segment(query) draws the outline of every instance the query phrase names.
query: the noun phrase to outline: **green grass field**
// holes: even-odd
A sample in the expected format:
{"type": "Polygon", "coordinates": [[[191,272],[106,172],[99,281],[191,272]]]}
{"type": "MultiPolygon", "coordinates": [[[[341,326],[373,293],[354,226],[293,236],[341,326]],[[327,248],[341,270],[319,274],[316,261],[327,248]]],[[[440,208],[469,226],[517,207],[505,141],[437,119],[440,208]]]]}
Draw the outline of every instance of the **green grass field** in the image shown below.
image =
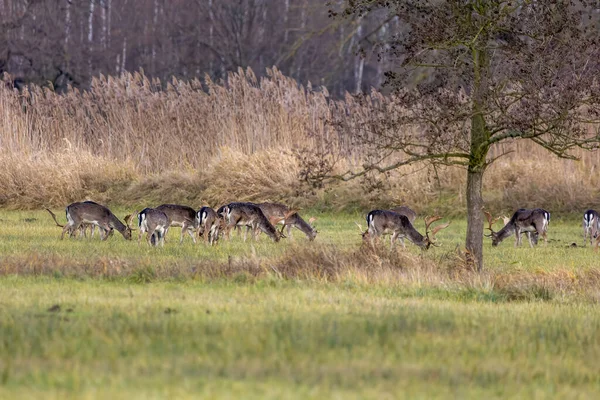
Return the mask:
{"type": "Polygon", "coordinates": [[[372,398],[597,398],[600,393],[600,313],[596,304],[600,296],[593,279],[600,264],[600,255],[582,245],[579,219],[552,219],[548,246],[514,248],[512,237],[494,249],[486,242],[486,274],[451,273],[457,245],[461,245],[466,224],[458,219],[438,235],[443,245],[424,254],[409,243],[397,261],[386,247],[372,255],[360,256],[361,237],[354,221],[364,224],[362,215],[316,215],[320,236],[311,244],[297,231],[293,240],[275,244],[263,237],[256,243],[244,243],[237,237],[214,248],[192,244],[189,238],[179,246],[179,230],[174,228],[164,249],[126,241],[117,233],[108,240],[60,240],[60,231],[45,212],[6,212],[0,212],[3,228],[0,238],[0,398],[372,398]],[[344,257],[350,272],[332,277],[309,271],[301,278],[286,278],[284,268],[332,262],[327,257],[344,257]],[[202,274],[202,268],[226,268],[232,259],[255,263],[260,273],[202,274]],[[507,291],[548,290],[533,296],[503,296],[507,291]],[[316,254],[322,258],[293,260],[294,255],[316,254]],[[124,271],[120,274],[94,274],[97,269],[124,271]]]}

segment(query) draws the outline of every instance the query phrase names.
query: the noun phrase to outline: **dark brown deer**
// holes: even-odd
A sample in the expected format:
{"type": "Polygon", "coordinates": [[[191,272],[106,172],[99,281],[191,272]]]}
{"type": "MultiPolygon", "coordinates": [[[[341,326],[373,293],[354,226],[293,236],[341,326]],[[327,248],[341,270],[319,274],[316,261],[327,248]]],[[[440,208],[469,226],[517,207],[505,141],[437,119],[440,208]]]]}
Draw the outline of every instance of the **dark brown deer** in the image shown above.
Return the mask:
{"type": "Polygon", "coordinates": [[[537,243],[539,236],[542,236],[546,244],[547,242],[547,231],[550,220],[550,213],[540,208],[535,209],[520,209],[516,211],[506,225],[498,232],[493,231],[492,226],[499,218],[494,219],[488,211],[483,211],[487,218],[491,234],[486,236],[492,238],[492,245],[496,246],[506,238],[514,234],[516,237],[515,247],[521,245],[521,235],[526,232],[527,234],[531,248],[537,243]]]}
{"type": "Polygon", "coordinates": [[[424,218],[426,230],[425,236],[419,233],[413,226],[408,217],[388,210],[373,210],[367,214],[367,229],[363,234],[363,240],[370,240],[372,246],[375,239],[384,234],[391,234],[390,247],[393,248],[395,240],[399,238],[406,238],[416,245],[427,250],[432,245],[436,245],[435,235],[441,230],[449,226],[450,223],[442,224],[437,226],[430,231],[429,229],[432,223],[441,219],[442,217],[436,216],[424,218]]]}

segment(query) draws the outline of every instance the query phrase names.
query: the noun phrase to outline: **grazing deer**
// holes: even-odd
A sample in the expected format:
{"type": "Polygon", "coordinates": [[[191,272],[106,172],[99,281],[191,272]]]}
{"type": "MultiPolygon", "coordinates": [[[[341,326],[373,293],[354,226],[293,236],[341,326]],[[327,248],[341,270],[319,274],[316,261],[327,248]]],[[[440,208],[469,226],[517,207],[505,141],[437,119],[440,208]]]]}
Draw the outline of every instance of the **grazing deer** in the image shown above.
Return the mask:
{"type": "Polygon", "coordinates": [[[281,234],[287,227],[286,236],[291,237],[291,229],[295,227],[304,233],[310,242],[315,239],[318,231],[310,224],[317,219],[313,218],[309,219],[309,223],[303,220],[296,210],[291,209],[283,204],[277,203],[270,203],[266,202],[257,204],[265,216],[268,218],[272,225],[282,224],[281,234]]]}
{"type": "Polygon", "coordinates": [[[78,202],[70,204],[66,208],[66,212],[67,224],[63,226],[58,223],[54,214],[48,209],[58,226],[64,227],[60,238],[63,239],[67,231],[71,237],[85,224],[92,224],[100,228],[101,240],[105,240],[110,236],[113,229],[115,229],[121,233],[126,240],[131,240],[131,229],[128,225],[132,215],[125,216],[126,225],[121,222],[108,208],[99,204],[92,202],[78,202]]]}
{"type": "MultiPolygon", "coordinates": [[[[175,226],[182,228],[180,238],[180,244],[183,243],[185,233],[187,232],[195,244],[196,242],[195,233],[197,228],[196,223],[196,211],[192,208],[184,205],[168,204],[164,204],[155,208],[155,209],[164,213],[167,215],[169,222],[169,227],[175,226]]],[[[168,228],[166,234],[168,233],[168,228]]]]}
{"type": "MultiPolygon", "coordinates": [[[[82,223],[79,229],[78,228],[79,233],[79,237],[83,236],[83,237],[87,238],[87,232],[88,227],[90,230],[90,238],[93,239],[96,229],[96,224],[82,223]]],[[[48,211],[58,227],[64,228],[64,225],[59,223],[56,216],[50,209],[46,208],[46,211],[48,211]]],[[[69,237],[73,237],[75,235],[75,231],[74,227],[70,227],[68,231],[69,237]]],[[[85,201],[82,203],[91,204],[99,204],[92,201],[85,201]]],[[[114,230],[112,228],[109,232],[109,237],[113,235],[114,230]]]]}
{"type": "Polygon", "coordinates": [[[589,235],[590,245],[592,245],[592,241],[598,234],[600,227],[600,215],[597,211],[590,209],[585,212],[583,218],[583,225],[584,247],[587,241],[587,238],[589,235]]]}
{"type": "Polygon", "coordinates": [[[198,234],[199,236],[204,237],[205,242],[211,245],[215,244],[218,240],[220,232],[224,224],[224,219],[220,216],[210,207],[203,207],[196,213],[196,222],[198,234]]]}
{"type": "Polygon", "coordinates": [[[398,214],[406,216],[412,224],[415,220],[417,216],[417,213],[413,210],[406,206],[398,206],[391,209],[389,210],[398,214]]]}
{"type": "Polygon", "coordinates": [[[502,241],[514,233],[516,237],[515,247],[521,245],[521,233],[527,233],[530,245],[532,248],[537,242],[540,234],[544,239],[547,244],[547,231],[550,220],[550,213],[542,209],[538,208],[536,209],[520,209],[516,211],[506,225],[499,232],[494,232],[492,228],[493,225],[499,218],[494,219],[489,212],[484,211],[488,221],[491,234],[486,236],[492,238],[492,245],[496,246],[502,241]]]}
{"type": "Polygon", "coordinates": [[[159,245],[164,246],[164,236],[169,225],[169,221],[167,216],[164,212],[150,208],[146,208],[139,213],[138,214],[138,224],[139,230],[138,241],[138,245],[140,244],[143,233],[147,233],[147,238],[148,244],[156,246],[159,245]]]}
{"type": "MultiPolygon", "coordinates": [[[[224,206],[221,213],[225,219],[227,229],[230,229],[235,226],[247,226],[251,230],[253,239],[256,240],[256,234],[258,231],[262,231],[274,241],[277,242],[284,236],[279,232],[275,228],[257,205],[250,203],[245,203],[235,202],[224,206]]],[[[244,242],[246,238],[246,234],[244,235],[244,242]]]]}
{"type": "MultiPolygon", "coordinates": [[[[432,245],[436,245],[435,235],[441,230],[449,226],[450,223],[443,224],[436,226],[431,232],[429,229],[432,223],[443,218],[438,216],[424,218],[426,227],[426,232],[425,236],[421,235],[413,226],[408,217],[388,210],[373,210],[367,214],[367,230],[362,235],[364,240],[370,240],[373,246],[375,238],[382,235],[392,233],[390,247],[393,248],[396,239],[405,237],[414,244],[422,248],[427,249],[432,245]]],[[[404,248],[404,242],[402,244],[404,248]]]]}

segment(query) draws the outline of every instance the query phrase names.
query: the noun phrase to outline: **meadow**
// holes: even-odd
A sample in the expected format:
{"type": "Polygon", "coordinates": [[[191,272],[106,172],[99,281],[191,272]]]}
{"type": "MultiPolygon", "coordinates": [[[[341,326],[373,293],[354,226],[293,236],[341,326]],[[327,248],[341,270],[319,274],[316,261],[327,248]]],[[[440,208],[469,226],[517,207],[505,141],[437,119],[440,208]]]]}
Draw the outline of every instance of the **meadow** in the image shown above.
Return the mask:
{"type": "MultiPolygon", "coordinates": [[[[588,246],[583,249],[578,217],[553,218],[547,246],[513,248],[513,237],[493,248],[486,242],[484,274],[469,271],[460,250],[465,228],[464,220],[456,219],[438,235],[442,246],[423,252],[411,244],[390,252],[388,241],[372,250],[362,245],[356,222],[363,223],[362,213],[323,213],[307,209],[306,215],[316,216],[320,235],[311,243],[299,232],[277,244],[262,236],[256,243],[236,237],[211,248],[201,243],[193,245],[189,237],[180,245],[178,228],[173,228],[164,249],[126,241],[117,233],[103,243],[97,238],[60,240],[60,230],[45,211],[1,211],[3,229],[0,252],[0,398],[198,398],[326,398],[593,398],[600,392],[600,370],[596,361],[600,353],[598,300],[600,277],[598,255],[588,246]]],[[[117,215],[121,216],[132,211],[118,208],[117,215]]]]}
{"type": "MultiPolygon", "coordinates": [[[[327,166],[335,173],[359,169],[365,154],[333,121],[347,117],[357,128],[383,108],[394,110],[394,98],[374,91],[362,97],[331,98],[326,88],[303,86],[274,68],[259,80],[250,69],[229,74],[226,81],[152,81],[140,73],[95,78],[89,91],[72,90],[60,95],[35,85],[22,93],[0,84],[0,398],[450,398],[597,398],[600,391],[599,350],[600,255],[582,244],[581,216],[600,202],[599,152],[573,150],[578,160],[560,160],[528,142],[507,142],[490,150],[490,158],[503,154],[486,171],[483,193],[487,211],[509,215],[517,208],[542,207],[552,212],[548,245],[514,247],[512,237],[494,249],[486,240],[484,272],[473,272],[471,256],[465,252],[465,170],[419,164],[383,175],[370,174],[361,179],[317,185],[302,179],[306,161],[327,166]],[[316,219],[319,236],[311,243],[299,232],[277,244],[265,239],[244,243],[237,237],[213,247],[192,244],[188,236],[180,246],[178,228],[173,228],[163,249],[126,241],[117,233],[104,243],[97,239],[60,239],[60,231],[43,208],[50,207],[64,221],[64,206],[87,198],[107,205],[121,218],[146,206],[167,203],[219,206],[231,201],[282,202],[316,219]],[[390,251],[388,241],[373,248],[363,245],[356,222],[364,226],[366,210],[408,204],[422,216],[436,214],[453,223],[437,235],[442,245],[423,252],[412,244],[390,251]]],[[[425,223],[418,218],[416,228],[423,233],[425,223]]]]}

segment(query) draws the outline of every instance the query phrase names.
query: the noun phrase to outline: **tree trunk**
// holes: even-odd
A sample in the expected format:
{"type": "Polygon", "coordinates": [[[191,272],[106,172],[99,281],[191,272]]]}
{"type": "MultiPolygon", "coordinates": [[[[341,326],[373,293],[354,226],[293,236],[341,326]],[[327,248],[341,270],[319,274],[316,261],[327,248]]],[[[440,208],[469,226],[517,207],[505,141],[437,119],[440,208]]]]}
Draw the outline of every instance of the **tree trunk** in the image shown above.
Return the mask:
{"type": "Polygon", "coordinates": [[[483,177],[486,167],[486,160],[489,149],[489,132],[487,128],[482,106],[486,100],[486,93],[488,89],[489,59],[486,52],[475,47],[471,50],[473,54],[473,68],[474,76],[473,101],[472,105],[473,113],[471,121],[469,165],[467,175],[467,226],[466,249],[473,256],[477,271],[481,271],[483,267],[483,210],[482,187],[483,177]]]}
{"type": "Polygon", "coordinates": [[[482,186],[484,170],[480,169],[472,170],[469,168],[467,174],[467,225],[466,248],[472,255],[476,265],[477,271],[481,271],[483,267],[483,216],[482,209],[483,205],[482,192],[482,186]]]}

